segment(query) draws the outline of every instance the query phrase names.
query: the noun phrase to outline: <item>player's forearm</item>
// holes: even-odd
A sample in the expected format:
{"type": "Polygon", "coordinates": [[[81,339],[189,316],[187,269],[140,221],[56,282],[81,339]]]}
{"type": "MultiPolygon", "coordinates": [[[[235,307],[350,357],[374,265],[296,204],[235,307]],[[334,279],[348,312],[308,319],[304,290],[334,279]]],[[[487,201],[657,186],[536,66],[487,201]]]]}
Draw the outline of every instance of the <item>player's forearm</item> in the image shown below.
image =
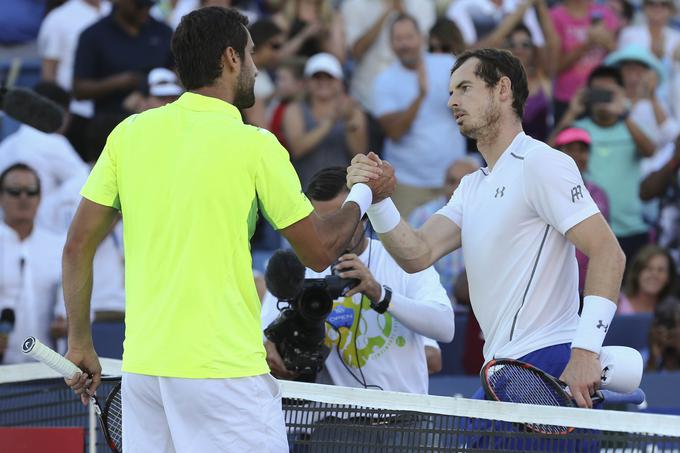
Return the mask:
{"type": "Polygon", "coordinates": [[[413,273],[421,271],[433,264],[428,243],[402,219],[397,227],[386,233],[379,234],[380,239],[384,246],[402,269],[409,273],[413,273]]]}
{"type": "Polygon", "coordinates": [[[92,344],[90,317],[90,303],[93,279],[92,264],[94,256],[93,252],[87,252],[75,246],[71,246],[67,243],[63,253],[62,266],[64,299],[68,321],[68,338],[69,348],[87,346],[92,344]]]}
{"type": "Polygon", "coordinates": [[[617,302],[619,295],[626,259],[616,240],[613,237],[611,241],[604,241],[595,249],[590,253],[584,293],[586,296],[591,295],[599,296],[607,299],[615,303],[617,302]]]}
{"type": "Polygon", "coordinates": [[[321,244],[319,250],[315,250],[314,256],[304,256],[296,249],[299,257],[305,266],[309,267],[318,272],[322,271],[332,264],[337,258],[345,252],[358,225],[360,220],[360,211],[357,204],[349,202],[344,205],[336,212],[323,217],[313,215],[313,222],[319,241],[321,244]]]}
{"type": "Polygon", "coordinates": [[[446,299],[443,304],[438,301],[419,300],[413,299],[401,294],[393,293],[388,311],[403,325],[414,332],[432,339],[443,342],[449,342],[453,340],[455,329],[454,314],[450,302],[446,299]]]}

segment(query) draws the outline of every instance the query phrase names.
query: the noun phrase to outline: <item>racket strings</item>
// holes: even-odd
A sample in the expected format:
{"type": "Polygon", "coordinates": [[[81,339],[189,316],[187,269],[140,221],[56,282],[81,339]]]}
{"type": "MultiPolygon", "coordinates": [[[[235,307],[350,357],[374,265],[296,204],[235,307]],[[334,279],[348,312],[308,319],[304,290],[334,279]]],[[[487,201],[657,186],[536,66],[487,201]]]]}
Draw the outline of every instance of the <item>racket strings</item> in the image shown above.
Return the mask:
{"type": "MultiPolygon", "coordinates": [[[[499,400],[536,405],[559,406],[572,406],[571,401],[565,400],[564,395],[559,392],[532,370],[522,367],[503,365],[498,365],[490,368],[488,374],[488,381],[499,400]]],[[[526,424],[530,429],[546,433],[557,434],[567,432],[569,427],[541,424],[526,424]]]]}
{"type": "Polygon", "coordinates": [[[116,447],[118,451],[122,451],[122,405],[120,387],[118,387],[110,397],[107,402],[105,422],[106,427],[109,437],[116,447]]]}

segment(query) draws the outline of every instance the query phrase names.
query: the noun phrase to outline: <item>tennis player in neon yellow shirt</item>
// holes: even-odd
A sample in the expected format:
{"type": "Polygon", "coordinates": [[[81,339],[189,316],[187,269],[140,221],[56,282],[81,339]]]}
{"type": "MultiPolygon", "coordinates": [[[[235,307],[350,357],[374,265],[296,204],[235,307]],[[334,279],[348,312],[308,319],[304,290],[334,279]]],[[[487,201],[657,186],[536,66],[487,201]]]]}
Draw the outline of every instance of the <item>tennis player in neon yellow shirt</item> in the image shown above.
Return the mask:
{"type": "Polygon", "coordinates": [[[318,217],[302,191],[287,152],[270,132],[243,124],[239,110],[254,105],[253,85],[257,71],[251,56],[253,49],[246,18],[234,10],[214,7],[195,11],[184,17],[173,37],[172,46],[180,78],[188,91],[172,104],[129,117],[114,129],[82,192],[83,198],[70,228],[63,259],[63,281],[69,328],[67,357],[87,373],[68,383],[85,400],[99,385],[101,368],[92,344],[89,316],[93,255],[120,210],[123,216],[126,266],[126,329],[123,360],[123,441],[126,453],[158,451],[197,452],[288,452],[279,385],[269,373],[260,330],[260,304],[253,281],[249,241],[259,212],[287,238],[304,264],[321,271],[343,252],[365,210],[393,187],[384,187],[354,186],[346,204],[332,216],[318,217]]]}

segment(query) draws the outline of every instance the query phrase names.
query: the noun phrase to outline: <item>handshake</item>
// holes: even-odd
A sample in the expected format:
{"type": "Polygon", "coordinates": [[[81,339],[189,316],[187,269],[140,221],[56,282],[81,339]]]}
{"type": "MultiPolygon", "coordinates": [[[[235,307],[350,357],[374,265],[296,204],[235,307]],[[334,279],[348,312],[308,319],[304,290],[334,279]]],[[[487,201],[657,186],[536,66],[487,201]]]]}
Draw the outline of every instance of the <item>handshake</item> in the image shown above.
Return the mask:
{"type": "Polygon", "coordinates": [[[358,154],[352,159],[351,164],[347,171],[347,185],[350,190],[354,184],[360,183],[364,183],[368,185],[372,192],[374,204],[379,202],[391,196],[394,192],[396,188],[396,179],[394,169],[387,161],[380,159],[373,151],[366,154],[358,154]]]}

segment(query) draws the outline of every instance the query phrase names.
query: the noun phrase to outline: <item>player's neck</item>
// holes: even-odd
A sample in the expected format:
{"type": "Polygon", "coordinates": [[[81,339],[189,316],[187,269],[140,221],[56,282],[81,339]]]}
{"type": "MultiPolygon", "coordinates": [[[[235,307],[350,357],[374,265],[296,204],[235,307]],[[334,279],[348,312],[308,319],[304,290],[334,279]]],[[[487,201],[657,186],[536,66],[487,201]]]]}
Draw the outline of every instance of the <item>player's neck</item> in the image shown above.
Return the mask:
{"type": "Polygon", "coordinates": [[[233,105],[235,97],[234,91],[227,85],[223,84],[218,81],[214,85],[201,87],[190,91],[200,95],[216,98],[226,102],[233,105]]]}
{"type": "Polygon", "coordinates": [[[487,163],[489,170],[493,170],[493,168],[503,153],[510,145],[518,133],[522,132],[521,121],[514,121],[510,124],[501,124],[498,129],[498,133],[493,133],[477,139],[477,147],[487,163]]]}

